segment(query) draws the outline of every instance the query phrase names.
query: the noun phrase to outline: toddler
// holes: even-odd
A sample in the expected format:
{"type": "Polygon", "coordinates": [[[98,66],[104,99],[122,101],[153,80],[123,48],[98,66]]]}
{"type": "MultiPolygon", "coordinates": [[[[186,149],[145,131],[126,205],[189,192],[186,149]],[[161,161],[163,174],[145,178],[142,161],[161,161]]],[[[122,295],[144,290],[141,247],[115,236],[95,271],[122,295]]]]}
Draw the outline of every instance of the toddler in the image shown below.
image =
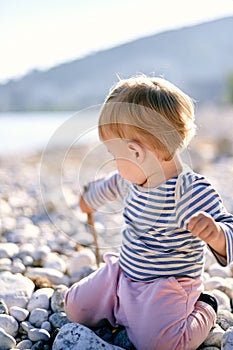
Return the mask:
{"type": "Polygon", "coordinates": [[[207,245],[221,264],[225,265],[233,261],[233,216],[226,211],[218,194],[206,178],[185,167],[179,156],[180,151],[187,146],[195,132],[193,103],[189,97],[172,84],[161,78],[142,76],[119,81],[111,90],[103,105],[99,120],[99,137],[116,160],[117,171],[103,179],[90,183],[87,191],[81,196],[80,203],[81,210],[86,213],[93,212],[108,202],[119,198],[125,201],[123,215],[125,222],[119,254],[109,253],[104,255],[105,264],[95,272],[72,286],[66,294],[65,307],[68,318],[73,322],[77,322],[91,327],[100,326],[105,319],[114,327],[121,325],[126,328],[128,336],[137,350],[183,350],[196,349],[205,339],[215,323],[218,302],[212,296],[203,293],[202,277],[204,261],[204,252],[207,245]]]}

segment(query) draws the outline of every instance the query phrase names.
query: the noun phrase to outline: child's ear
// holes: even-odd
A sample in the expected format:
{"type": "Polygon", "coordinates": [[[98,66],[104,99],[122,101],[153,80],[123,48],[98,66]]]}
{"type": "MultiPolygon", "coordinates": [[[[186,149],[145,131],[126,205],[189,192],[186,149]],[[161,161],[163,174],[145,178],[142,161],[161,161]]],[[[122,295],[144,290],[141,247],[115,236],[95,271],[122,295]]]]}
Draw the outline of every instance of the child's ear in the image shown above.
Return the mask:
{"type": "Polygon", "coordinates": [[[138,142],[133,141],[129,141],[127,145],[130,152],[133,158],[136,162],[140,164],[144,161],[146,153],[144,147],[137,143],[138,142]]]}

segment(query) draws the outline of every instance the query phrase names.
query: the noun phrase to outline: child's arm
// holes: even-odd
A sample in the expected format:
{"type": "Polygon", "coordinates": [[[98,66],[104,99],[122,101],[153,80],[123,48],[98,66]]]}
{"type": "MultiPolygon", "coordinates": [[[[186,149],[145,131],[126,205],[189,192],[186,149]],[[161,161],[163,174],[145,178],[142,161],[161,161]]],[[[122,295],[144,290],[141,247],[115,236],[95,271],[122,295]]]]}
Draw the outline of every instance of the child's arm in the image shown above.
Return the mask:
{"type": "Polygon", "coordinates": [[[81,196],[79,203],[80,209],[85,213],[91,213],[95,212],[98,208],[107,203],[113,201],[117,199],[123,199],[126,194],[128,190],[129,183],[123,179],[121,177],[118,173],[114,173],[107,177],[106,178],[95,181],[88,184],[87,188],[81,196]]]}
{"type": "Polygon", "coordinates": [[[226,258],[227,257],[226,244],[226,239],[225,234],[221,226],[213,219],[211,215],[205,212],[200,212],[195,214],[191,217],[188,225],[188,229],[193,235],[198,237],[204,241],[216,252],[222,256],[226,258]]]}

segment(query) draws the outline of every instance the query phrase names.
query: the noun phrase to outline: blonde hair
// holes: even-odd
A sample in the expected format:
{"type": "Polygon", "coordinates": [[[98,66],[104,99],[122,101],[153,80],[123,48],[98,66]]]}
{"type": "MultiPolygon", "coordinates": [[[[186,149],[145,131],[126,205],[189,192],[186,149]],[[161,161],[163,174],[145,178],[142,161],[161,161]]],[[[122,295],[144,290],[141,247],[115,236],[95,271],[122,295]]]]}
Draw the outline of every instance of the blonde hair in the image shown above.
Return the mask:
{"type": "Polygon", "coordinates": [[[115,137],[125,139],[130,139],[144,144],[153,151],[156,150],[166,155],[166,159],[171,159],[179,149],[180,150],[189,143],[195,132],[194,115],[194,108],[191,98],[171,83],[164,79],[156,77],[148,77],[143,75],[121,80],[111,89],[102,107],[99,120],[99,136],[103,140],[115,137]]]}

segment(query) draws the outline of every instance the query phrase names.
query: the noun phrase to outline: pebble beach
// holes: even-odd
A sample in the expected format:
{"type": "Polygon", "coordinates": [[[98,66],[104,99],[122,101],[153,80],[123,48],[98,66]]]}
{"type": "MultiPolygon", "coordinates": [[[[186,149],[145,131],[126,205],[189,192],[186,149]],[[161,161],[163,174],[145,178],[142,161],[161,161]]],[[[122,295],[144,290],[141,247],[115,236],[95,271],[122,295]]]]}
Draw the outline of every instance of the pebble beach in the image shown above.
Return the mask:
{"type": "MultiPolygon", "coordinates": [[[[81,189],[77,183],[77,165],[83,157],[84,149],[75,151],[75,156],[70,157],[63,172],[63,189],[66,205],[61,208],[61,201],[53,202],[48,199],[55,194],[52,186],[46,187],[41,179],[41,155],[37,154],[21,158],[12,156],[0,158],[0,263],[0,349],[42,349],[46,350],[79,349],[134,349],[124,329],[113,329],[108,325],[92,330],[78,324],[70,323],[64,311],[64,296],[67,288],[92,272],[97,268],[95,249],[86,216],[80,212],[77,204],[81,189]],[[67,208],[71,214],[66,215],[67,208]],[[98,338],[92,335],[97,334],[98,338]]],[[[220,349],[227,350],[233,349],[233,266],[221,267],[207,250],[204,278],[205,291],[210,291],[217,298],[219,305],[216,327],[212,329],[208,337],[199,349],[214,350],[220,349]]],[[[232,179],[233,175],[233,157],[226,157],[204,165],[202,173],[208,177],[220,193],[228,210],[233,213],[232,179]]],[[[113,215],[113,209],[95,215],[95,223],[101,254],[108,250],[117,251],[120,243],[120,230],[123,224],[117,204],[113,215]]],[[[89,166],[85,168],[87,178],[91,176],[94,159],[92,159],[89,166]]],[[[52,167],[47,171],[53,176],[52,167]]]]}

